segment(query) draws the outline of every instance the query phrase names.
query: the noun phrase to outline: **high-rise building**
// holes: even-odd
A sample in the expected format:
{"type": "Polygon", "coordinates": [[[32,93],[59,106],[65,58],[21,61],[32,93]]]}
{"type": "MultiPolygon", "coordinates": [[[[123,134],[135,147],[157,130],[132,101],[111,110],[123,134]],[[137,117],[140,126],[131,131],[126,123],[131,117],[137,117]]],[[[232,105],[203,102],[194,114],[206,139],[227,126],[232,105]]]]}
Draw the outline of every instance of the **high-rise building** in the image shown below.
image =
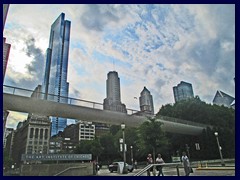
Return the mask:
{"type": "Polygon", "coordinates": [[[3,82],[4,80],[5,75],[8,62],[10,52],[11,44],[6,43],[6,38],[3,37],[3,82]]]}
{"type": "Polygon", "coordinates": [[[223,92],[218,90],[215,95],[213,100],[213,104],[219,105],[220,106],[222,105],[226,107],[233,107],[231,108],[235,109],[235,98],[223,92]]]}
{"type": "Polygon", "coordinates": [[[4,28],[6,20],[9,7],[9,4],[3,4],[3,31],[4,29],[4,28]]]}
{"type": "Polygon", "coordinates": [[[181,80],[180,84],[177,84],[179,85],[173,87],[174,96],[175,102],[182,101],[180,100],[185,100],[191,98],[195,97],[194,96],[193,90],[192,88],[192,84],[182,81],[181,80]]]}
{"type": "MultiPolygon", "coordinates": [[[[3,82],[4,80],[6,70],[9,57],[10,52],[11,44],[6,43],[6,39],[7,38],[3,37],[3,82]]],[[[3,30],[4,32],[4,28],[6,20],[9,7],[9,4],[3,4],[3,30]]]]}
{"type": "MultiPolygon", "coordinates": [[[[42,92],[45,93],[45,99],[63,103],[67,103],[68,101],[67,96],[68,98],[69,84],[67,81],[68,59],[69,50],[71,22],[64,19],[66,14],[62,13],[60,15],[51,26],[49,45],[49,48],[47,49],[46,66],[44,77],[44,81],[42,87],[42,92]]],[[[51,117],[52,124],[51,131],[51,135],[56,135],[59,131],[63,131],[67,124],[67,119],[58,117],[51,117]]]]}
{"type": "Polygon", "coordinates": [[[140,94],[139,103],[140,101],[140,111],[148,114],[154,114],[154,112],[153,99],[151,94],[149,90],[145,87],[144,88],[140,94]]]}
{"type": "Polygon", "coordinates": [[[121,102],[120,85],[120,80],[116,71],[112,71],[107,74],[107,82],[106,80],[107,88],[106,86],[107,94],[107,98],[104,99],[104,103],[103,106],[104,110],[118,111],[119,112],[127,113],[126,107],[124,103],[123,105],[121,102]]]}

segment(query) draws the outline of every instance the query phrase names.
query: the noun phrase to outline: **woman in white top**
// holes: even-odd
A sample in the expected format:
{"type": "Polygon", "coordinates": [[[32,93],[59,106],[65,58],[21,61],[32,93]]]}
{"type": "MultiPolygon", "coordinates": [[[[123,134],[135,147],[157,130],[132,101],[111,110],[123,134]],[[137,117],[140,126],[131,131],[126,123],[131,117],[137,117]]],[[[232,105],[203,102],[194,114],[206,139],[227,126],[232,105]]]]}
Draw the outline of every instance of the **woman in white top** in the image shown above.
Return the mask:
{"type": "MultiPolygon", "coordinates": [[[[161,164],[165,163],[161,156],[161,154],[158,154],[158,156],[156,160],[156,162],[157,164],[161,164]]],[[[163,177],[164,175],[162,171],[162,166],[158,165],[157,168],[158,172],[159,170],[158,176],[160,176],[160,173],[163,177]]]]}
{"type": "Polygon", "coordinates": [[[188,158],[185,151],[184,153],[183,151],[182,156],[182,158],[181,159],[184,167],[185,175],[188,176],[189,176],[190,172],[190,163],[188,158]]]}

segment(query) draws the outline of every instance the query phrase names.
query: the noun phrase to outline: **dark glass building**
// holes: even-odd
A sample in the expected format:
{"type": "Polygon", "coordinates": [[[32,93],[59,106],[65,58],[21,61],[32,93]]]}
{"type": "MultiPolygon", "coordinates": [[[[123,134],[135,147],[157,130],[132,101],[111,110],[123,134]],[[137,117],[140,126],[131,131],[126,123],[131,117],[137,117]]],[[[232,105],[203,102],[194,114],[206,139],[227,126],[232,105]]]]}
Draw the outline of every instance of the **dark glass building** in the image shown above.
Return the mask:
{"type": "Polygon", "coordinates": [[[174,96],[175,102],[182,101],[180,100],[185,100],[191,98],[195,97],[194,96],[192,86],[192,84],[182,81],[181,80],[180,84],[177,84],[179,85],[173,87],[174,96]]]}

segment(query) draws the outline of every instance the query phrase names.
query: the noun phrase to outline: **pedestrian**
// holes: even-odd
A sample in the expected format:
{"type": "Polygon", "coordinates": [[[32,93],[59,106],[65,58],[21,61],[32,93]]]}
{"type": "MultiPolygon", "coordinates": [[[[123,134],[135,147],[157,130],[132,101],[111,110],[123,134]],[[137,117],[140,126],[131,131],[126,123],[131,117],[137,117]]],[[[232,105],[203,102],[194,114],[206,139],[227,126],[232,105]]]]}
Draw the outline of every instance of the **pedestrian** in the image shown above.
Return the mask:
{"type": "MultiPolygon", "coordinates": [[[[156,164],[163,164],[165,163],[162,157],[161,158],[161,154],[158,154],[158,156],[156,160],[156,164]]],[[[158,176],[160,176],[160,175],[164,176],[162,169],[163,167],[160,165],[158,165],[157,168],[158,172],[159,170],[158,176]]]]}
{"type": "Polygon", "coordinates": [[[186,152],[183,152],[182,155],[181,159],[184,167],[185,175],[185,176],[189,176],[190,172],[190,164],[189,159],[186,154],[186,152]]]}
{"type": "MultiPolygon", "coordinates": [[[[153,164],[153,162],[152,155],[150,154],[148,154],[147,159],[147,165],[152,164],[153,164]]],[[[153,167],[152,167],[148,169],[147,172],[147,176],[151,176],[150,172],[153,172],[153,167]]]]}
{"type": "Polygon", "coordinates": [[[134,165],[134,169],[137,169],[137,160],[135,160],[134,165]]]}

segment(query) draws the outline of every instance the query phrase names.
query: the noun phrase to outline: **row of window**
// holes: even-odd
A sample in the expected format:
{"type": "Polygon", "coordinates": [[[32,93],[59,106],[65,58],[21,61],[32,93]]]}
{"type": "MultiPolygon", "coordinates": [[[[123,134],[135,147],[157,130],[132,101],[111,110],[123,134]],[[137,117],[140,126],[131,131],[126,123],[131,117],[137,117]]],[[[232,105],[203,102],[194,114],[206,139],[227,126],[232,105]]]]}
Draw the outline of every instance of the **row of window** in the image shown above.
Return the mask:
{"type": "Polygon", "coordinates": [[[37,138],[43,139],[43,133],[44,135],[44,139],[48,139],[48,129],[40,129],[40,136],[39,133],[39,128],[35,128],[35,134],[34,132],[34,128],[31,128],[30,131],[30,138],[34,138],[32,137],[37,138]]]}

